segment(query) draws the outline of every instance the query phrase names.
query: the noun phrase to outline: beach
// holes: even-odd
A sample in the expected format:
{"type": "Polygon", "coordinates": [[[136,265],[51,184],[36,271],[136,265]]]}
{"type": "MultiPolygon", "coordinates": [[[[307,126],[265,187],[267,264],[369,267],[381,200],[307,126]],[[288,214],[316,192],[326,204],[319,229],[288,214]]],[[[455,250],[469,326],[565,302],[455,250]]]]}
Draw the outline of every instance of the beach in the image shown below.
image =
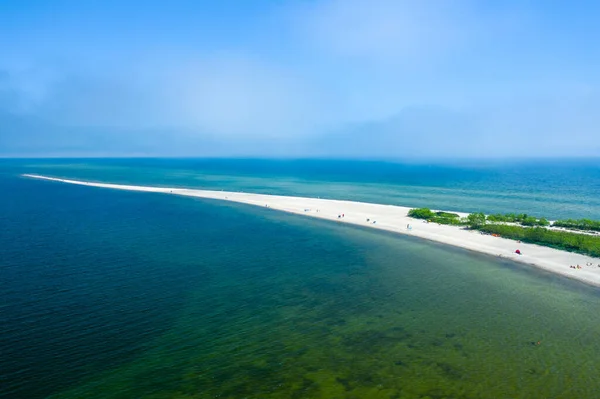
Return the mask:
{"type": "Polygon", "coordinates": [[[600,259],[532,244],[521,243],[511,240],[482,234],[478,231],[470,230],[454,226],[441,225],[407,217],[410,208],[397,206],[319,198],[310,198],[236,192],[142,186],[89,182],[49,177],[25,173],[24,177],[93,187],[167,194],[228,201],[269,208],[275,210],[333,221],[339,223],[355,225],[409,235],[493,256],[505,258],[532,266],[595,286],[600,286],[600,259]],[[580,265],[582,269],[572,269],[569,265],[580,265]],[[518,249],[522,255],[514,253],[518,249]]]}

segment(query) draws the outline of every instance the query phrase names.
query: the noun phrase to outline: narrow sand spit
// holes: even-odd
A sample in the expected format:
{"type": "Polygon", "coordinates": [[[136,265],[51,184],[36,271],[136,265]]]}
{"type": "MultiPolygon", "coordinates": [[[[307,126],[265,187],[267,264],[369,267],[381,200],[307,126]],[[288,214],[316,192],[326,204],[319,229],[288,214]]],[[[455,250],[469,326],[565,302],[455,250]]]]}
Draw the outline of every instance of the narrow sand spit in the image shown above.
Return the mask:
{"type": "Polygon", "coordinates": [[[405,207],[326,199],[230,192],[188,189],[137,186],[87,182],[47,177],[25,173],[25,177],[103,188],[161,193],[222,200],[247,204],[318,218],[410,235],[482,253],[506,258],[533,266],[596,286],[600,286],[600,259],[532,244],[521,243],[511,240],[482,234],[453,226],[440,225],[409,218],[407,214],[410,208],[405,207]],[[583,269],[572,269],[569,265],[580,265],[583,269]],[[515,249],[520,249],[522,255],[515,254],[515,249]],[[594,266],[586,266],[591,262],[594,266]]]}

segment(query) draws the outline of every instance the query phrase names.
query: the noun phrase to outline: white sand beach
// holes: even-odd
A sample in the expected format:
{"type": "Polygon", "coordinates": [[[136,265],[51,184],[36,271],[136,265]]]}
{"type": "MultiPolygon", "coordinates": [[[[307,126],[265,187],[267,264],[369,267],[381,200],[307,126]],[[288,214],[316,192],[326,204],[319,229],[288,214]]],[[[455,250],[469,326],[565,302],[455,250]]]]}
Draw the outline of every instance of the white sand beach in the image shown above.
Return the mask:
{"type": "Polygon", "coordinates": [[[410,208],[406,207],[317,198],[310,198],[190,189],[136,186],[88,182],[47,177],[38,175],[27,174],[23,177],[55,181],[65,183],[124,190],[152,192],[221,200],[241,203],[264,207],[271,209],[344,223],[358,225],[413,236],[495,256],[503,257],[533,266],[596,286],[600,286],[600,259],[532,244],[520,243],[513,240],[483,234],[458,227],[428,223],[406,216],[410,208]],[[572,269],[569,265],[580,265],[582,269],[572,269]],[[522,256],[515,253],[516,248],[522,251],[522,256]],[[586,266],[591,262],[593,266],[586,266]]]}

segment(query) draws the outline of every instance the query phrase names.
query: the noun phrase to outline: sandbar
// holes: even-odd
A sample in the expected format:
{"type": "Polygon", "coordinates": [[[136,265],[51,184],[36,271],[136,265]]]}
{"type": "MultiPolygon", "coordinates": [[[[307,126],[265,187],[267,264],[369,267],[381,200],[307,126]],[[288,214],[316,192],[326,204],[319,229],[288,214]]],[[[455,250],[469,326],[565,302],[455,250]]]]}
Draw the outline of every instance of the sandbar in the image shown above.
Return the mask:
{"type": "Polygon", "coordinates": [[[25,173],[24,177],[102,188],[160,193],[220,200],[247,204],[317,218],[409,235],[523,263],[591,285],[600,287],[600,259],[588,256],[527,243],[519,243],[513,240],[482,234],[478,231],[457,227],[425,222],[406,216],[411,208],[392,205],[386,205],[331,199],[313,198],[193,189],[155,187],[89,182],[49,177],[25,173]],[[572,269],[569,265],[580,265],[582,269],[572,269]],[[514,253],[518,248],[522,255],[514,253]]]}

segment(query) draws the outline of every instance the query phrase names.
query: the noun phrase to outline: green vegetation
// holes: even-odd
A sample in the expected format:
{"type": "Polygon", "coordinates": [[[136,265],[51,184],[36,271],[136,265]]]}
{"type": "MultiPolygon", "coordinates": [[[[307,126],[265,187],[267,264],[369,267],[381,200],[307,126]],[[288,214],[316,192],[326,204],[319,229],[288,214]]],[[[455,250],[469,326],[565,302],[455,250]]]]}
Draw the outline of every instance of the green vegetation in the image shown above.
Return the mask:
{"type": "Polygon", "coordinates": [[[487,220],[494,222],[503,222],[516,223],[520,223],[529,216],[526,214],[519,214],[510,213],[506,214],[498,214],[488,215],[487,220]]]}
{"type": "Polygon", "coordinates": [[[534,217],[526,217],[521,223],[522,225],[527,226],[538,226],[542,227],[551,225],[550,224],[550,223],[546,218],[542,218],[538,219],[534,217]]]}
{"type": "Polygon", "coordinates": [[[458,218],[459,216],[459,215],[455,213],[451,213],[445,212],[439,211],[441,212],[436,212],[435,215],[439,217],[452,218],[458,218]]]}
{"type": "Polygon", "coordinates": [[[486,223],[486,218],[485,214],[481,213],[473,213],[468,215],[467,219],[467,223],[470,228],[475,229],[479,229],[485,225],[486,223]]]}
{"type": "MultiPolygon", "coordinates": [[[[600,256],[600,236],[589,235],[573,232],[559,231],[546,229],[550,224],[546,218],[538,218],[524,214],[498,214],[486,216],[482,213],[472,213],[465,219],[460,218],[458,214],[443,212],[434,212],[427,208],[419,208],[409,210],[408,216],[441,224],[458,225],[465,225],[472,229],[479,230],[486,233],[499,235],[506,238],[547,246],[569,251],[582,253],[593,256],[600,256]],[[510,225],[503,223],[515,223],[510,225]]],[[[589,231],[600,231],[600,222],[586,219],[575,220],[569,219],[554,222],[552,226],[589,231]]]]}
{"type": "Polygon", "coordinates": [[[565,220],[559,220],[554,222],[553,226],[579,230],[592,231],[600,231],[600,221],[598,221],[587,219],[580,219],[576,220],[572,219],[567,219],[565,220]]]}
{"type": "Polygon", "coordinates": [[[487,224],[477,229],[481,231],[492,234],[497,234],[503,237],[541,245],[548,246],[569,251],[582,253],[593,256],[600,256],[600,237],[589,235],[570,232],[550,230],[542,227],[526,227],[496,224],[487,224]]]}
{"type": "Polygon", "coordinates": [[[408,212],[408,216],[414,218],[426,220],[430,222],[449,225],[464,225],[464,221],[461,220],[458,214],[446,212],[434,212],[428,208],[415,208],[417,209],[412,209],[408,212]]]}
{"type": "Polygon", "coordinates": [[[548,220],[544,218],[538,218],[524,214],[518,214],[511,213],[507,214],[499,214],[489,215],[487,218],[488,221],[495,222],[516,223],[526,226],[549,226],[550,224],[548,220]]]}
{"type": "Polygon", "coordinates": [[[408,216],[411,217],[419,219],[423,219],[427,220],[431,218],[436,214],[433,212],[428,208],[415,208],[417,209],[412,209],[408,212],[408,216]]]}

